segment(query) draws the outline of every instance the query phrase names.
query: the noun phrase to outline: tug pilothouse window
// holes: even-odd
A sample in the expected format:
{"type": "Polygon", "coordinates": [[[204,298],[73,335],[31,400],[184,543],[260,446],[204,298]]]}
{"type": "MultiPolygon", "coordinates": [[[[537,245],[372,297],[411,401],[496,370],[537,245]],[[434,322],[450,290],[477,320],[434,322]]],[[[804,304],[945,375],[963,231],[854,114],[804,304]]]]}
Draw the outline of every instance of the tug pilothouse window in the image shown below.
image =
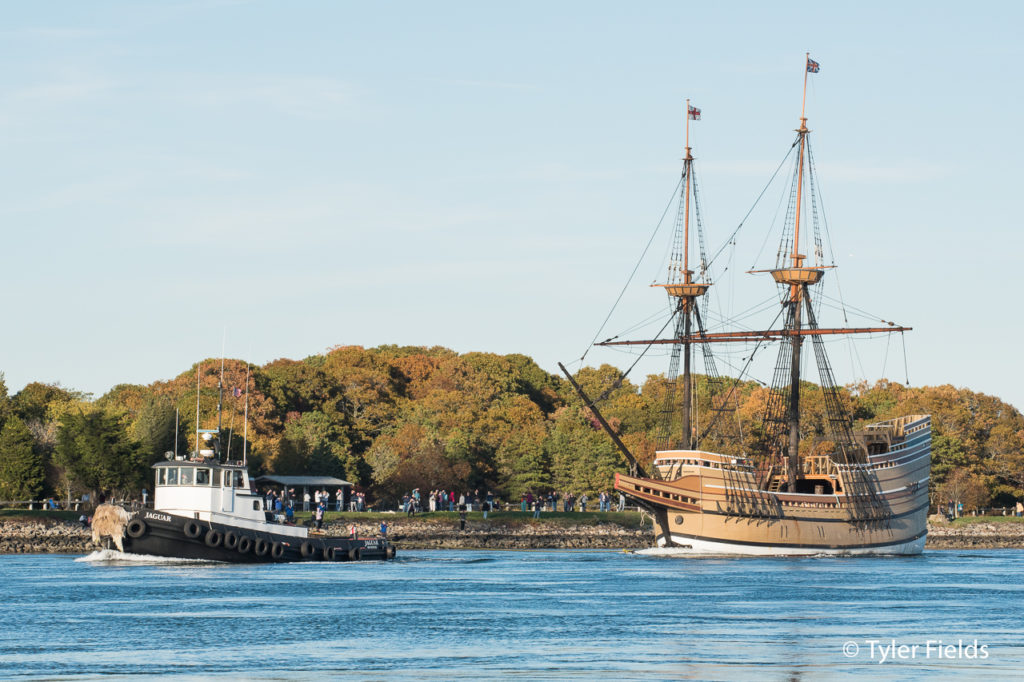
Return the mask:
{"type": "Polygon", "coordinates": [[[208,486],[210,483],[210,469],[196,469],[196,477],[195,479],[196,485],[208,486]]]}
{"type": "Polygon", "coordinates": [[[214,469],[212,473],[212,485],[215,487],[219,487],[221,484],[221,471],[218,469],[214,469]]]}
{"type": "Polygon", "coordinates": [[[178,468],[174,467],[175,468],[169,468],[166,470],[167,476],[166,484],[170,486],[178,485],[178,468]]]}
{"type": "Polygon", "coordinates": [[[179,479],[180,485],[193,485],[193,476],[194,470],[191,468],[182,467],[180,471],[179,479]]]}
{"type": "Polygon", "coordinates": [[[234,488],[243,488],[243,471],[234,471],[234,488]]]}
{"type": "Polygon", "coordinates": [[[166,485],[166,469],[161,468],[157,470],[157,478],[156,485],[161,486],[166,485]]]}

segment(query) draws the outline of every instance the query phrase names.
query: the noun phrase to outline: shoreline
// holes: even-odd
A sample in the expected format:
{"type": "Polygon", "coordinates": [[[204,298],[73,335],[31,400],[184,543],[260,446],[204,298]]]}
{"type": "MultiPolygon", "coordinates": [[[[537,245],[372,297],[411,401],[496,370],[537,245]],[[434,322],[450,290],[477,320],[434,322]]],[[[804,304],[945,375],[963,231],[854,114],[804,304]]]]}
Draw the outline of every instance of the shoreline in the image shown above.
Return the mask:
{"type": "MultiPolygon", "coordinates": [[[[622,522],[593,518],[566,519],[498,518],[468,520],[464,531],[460,530],[457,518],[428,518],[381,514],[372,519],[337,518],[324,526],[327,536],[345,536],[354,522],[359,537],[377,537],[380,518],[387,520],[390,529],[388,535],[399,551],[420,549],[499,550],[626,550],[650,548],[654,544],[651,529],[640,527],[636,513],[622,518],[622,522]]],[[[78,523],[62,519],[21,516],[0,517],[0,554],[87,554],[98,548],[91,541],[91,531],[78,523]]],[[[933,517],[929,519],[926,549],[938,550],[1024,548],[1024,523],[1013,521],[987,521],[983,519],[951,524],[933,517]]]]}

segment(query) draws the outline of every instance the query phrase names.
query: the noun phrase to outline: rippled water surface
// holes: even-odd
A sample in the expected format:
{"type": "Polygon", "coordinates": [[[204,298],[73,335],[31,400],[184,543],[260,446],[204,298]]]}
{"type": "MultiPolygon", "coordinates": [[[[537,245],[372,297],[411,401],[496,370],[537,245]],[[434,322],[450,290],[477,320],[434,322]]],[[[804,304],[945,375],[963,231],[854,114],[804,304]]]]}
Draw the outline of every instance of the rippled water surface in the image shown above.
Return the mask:
{"type": "Polygon", "coordinates": [[[1024,550],[928,552],[913,558],[687,559],[605,552],[407,551],[394,562],[248,566],[122,562],[54,555],[0,556],[0,678],[107,677],[116,673],[144,677],[159,673],[201,678],[300,679],[445,679],[464,678],[776,679],[870,677],[913,680],[925,675],[969,679],[1020,677],[1024,662],[1024,550]],[[908,649],[882,657],[892,640],[908,649]]]}

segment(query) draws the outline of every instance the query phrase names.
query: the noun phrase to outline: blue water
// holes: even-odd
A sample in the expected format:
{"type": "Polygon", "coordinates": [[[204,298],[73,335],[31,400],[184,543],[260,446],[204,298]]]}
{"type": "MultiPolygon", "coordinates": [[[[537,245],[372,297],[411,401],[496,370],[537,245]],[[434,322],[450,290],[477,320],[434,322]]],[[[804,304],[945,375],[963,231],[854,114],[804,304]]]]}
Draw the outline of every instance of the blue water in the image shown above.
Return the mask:
{"type": "Polygon", "coordinates": [[[1024,550],[935,551],[908,558],[684,559],[605,552],[406,551],[393,563],[311,564],[240,566],[205,564],[118,564],[58,555],[0,555],[0,678],[98,678],[120,673],[140,677],[167,673],[198,679],[467,679],[472,678],[569,679],[806,679],[864,677],[916,679],[926,675],[970,679],[1019,677],[1024,667],[1024,550]],[[881,646],[907,645],[905,658],[881,662],[881,646]],[[925,653],[927,639],[955,646],[942,659],[936,646],[925,653]],[[956,649],[959,640],[984,646],[983,650],[956,649]]]}

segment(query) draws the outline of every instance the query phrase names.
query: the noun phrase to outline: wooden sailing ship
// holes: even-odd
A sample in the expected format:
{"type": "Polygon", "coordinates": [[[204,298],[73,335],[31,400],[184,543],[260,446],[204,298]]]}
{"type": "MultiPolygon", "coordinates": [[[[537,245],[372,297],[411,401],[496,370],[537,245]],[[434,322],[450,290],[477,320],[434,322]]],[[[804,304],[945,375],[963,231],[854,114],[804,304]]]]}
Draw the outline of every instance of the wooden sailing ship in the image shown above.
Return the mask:
{"type": "MultiPolygon", "coordinates": [[[[675,386],[681,387],[681,436],[669,448],[658,450],[648,472],[608,425],[596,404],[564,368],[565,374],[631,465],[630,474],[616,474],[615,488],[654,515],[657,545],[704,553],[784,555],[801,554],[920,554],[925,542],[931,443],[929,415],[909,415],[855,429],[827,356],[822,338],[829,335],[904,332],[907,327],[819,328],[813,301],[828,266],[822,264],[806,114],[807,73],[816,73],[819,65],[807,55],[801,116],[796,140],[793,184],[780,254],[773,269],[754,271],[770,274],[780,291],[782,328],[717,333],[706,329],[701,312],[710,285],[702,234],[697,234],[702,253],[698,272],[690,268],[690,225],[693,161],[689,139],[689,122],[701,113],[687,102],[686,144],[679,214],[667,282],[654,285],[668,292],[675,323],[672,338],[634,341],[610,340],[596,346],[672,344],[666,411],[676,403],[675,386]],[[761,451],[729,455],[700,448],[701,435],[696,428],[692,358],[694,345],[702,349],[705,362],[705,381],[726,386],[710,398],[712,426],[726,418],[737,384],[719,378],[710,350],[714,343],[779,344],[779,353],[763,416],[761,451]],[[828,440],[801,449],[801,353],[808,338],[813,348],[829,427],[828,440]],[[800,251],[801,219],[809,202],[814,221],[815,254],[811,263],[800,251]],[[805,196],[804,175],[808,176],[811,201],[805,196]]],[[[698,232],[703,224],[696,213],[698,232]]]]}

